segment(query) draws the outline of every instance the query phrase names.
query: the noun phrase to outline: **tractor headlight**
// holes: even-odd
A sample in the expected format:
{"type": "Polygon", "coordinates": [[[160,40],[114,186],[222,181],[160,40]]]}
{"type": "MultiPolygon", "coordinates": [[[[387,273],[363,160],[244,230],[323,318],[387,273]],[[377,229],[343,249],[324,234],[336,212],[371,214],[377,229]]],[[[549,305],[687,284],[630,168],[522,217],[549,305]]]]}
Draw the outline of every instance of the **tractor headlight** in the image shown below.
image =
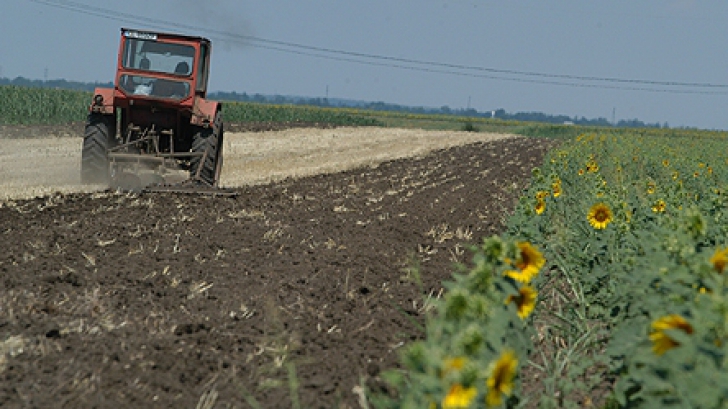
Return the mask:
{"type": "Polygon", "coordinates": [[[100,94],[96,94],[94,97],[94,104],[98,106],[102,106],[103,104],[104,99],[102,95],[100,94]]]}

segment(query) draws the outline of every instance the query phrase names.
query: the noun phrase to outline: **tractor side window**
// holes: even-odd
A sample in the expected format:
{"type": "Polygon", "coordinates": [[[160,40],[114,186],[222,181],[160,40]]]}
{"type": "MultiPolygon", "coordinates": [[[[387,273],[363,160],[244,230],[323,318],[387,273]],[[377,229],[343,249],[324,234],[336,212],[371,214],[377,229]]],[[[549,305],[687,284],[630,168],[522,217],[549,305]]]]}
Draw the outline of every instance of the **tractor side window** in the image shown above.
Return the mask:
{"type": "Polygon", "coordinates": [[[196,91],[200,92],[204,92],[206,90],[208,78],[207,63],[208,55],[209,53],[207,44],[203,44],[200,48],[200,55],[198,63],[198,70],[197,87],[196,91]]]}

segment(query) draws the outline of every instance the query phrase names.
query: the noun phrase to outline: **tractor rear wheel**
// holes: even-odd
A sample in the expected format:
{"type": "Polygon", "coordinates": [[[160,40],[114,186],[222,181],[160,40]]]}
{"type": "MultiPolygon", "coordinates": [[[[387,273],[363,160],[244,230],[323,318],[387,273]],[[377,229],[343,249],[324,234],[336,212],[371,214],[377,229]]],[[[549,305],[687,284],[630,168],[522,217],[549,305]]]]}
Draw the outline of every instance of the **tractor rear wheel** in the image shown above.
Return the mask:
{"type": "Polygon", "coordinates": [[[222,166],[223,134],[224,136],[223,126],[222,113],[218,112],[212,127],[205,128],[201,128],[194,134],[191,151],[197,153],[203,153],[208,152],[203,163],[202,156],[193,157],[190,162],[190,176],[194,179],[197,175],[206,183],[214,187],[218,186],[222,166]]]}
{"type": "Polygon", "coordinates": [[[81,171],[81,182],[85,184],[105,184],[109,182],[109,164],[107,154],[107,150],[112,147],[115,140],[115,116],[92,113],[88,117],[84,135],[82,150],[81,171]]]}

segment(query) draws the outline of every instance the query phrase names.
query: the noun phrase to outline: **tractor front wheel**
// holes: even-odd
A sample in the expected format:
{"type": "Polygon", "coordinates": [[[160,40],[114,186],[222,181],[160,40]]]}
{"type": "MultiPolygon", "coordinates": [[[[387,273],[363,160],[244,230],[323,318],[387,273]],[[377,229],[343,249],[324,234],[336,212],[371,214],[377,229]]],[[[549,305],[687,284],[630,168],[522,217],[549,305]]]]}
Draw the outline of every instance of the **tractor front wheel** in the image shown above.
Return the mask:
{"type": "Polygon", "coordinates": [[[81,170],[81,182],[85,184],[105,184],[109,182],[109,164],[107,154],[107,150],[112,147],[115,139],[115,117],[108,115],[93,113],[88,116],[87,123],[85,129],[82,151],[81,170]]]}
{"type": "Polygon", "coordinates": [[[223,126],[222,113],[218,112],[212,127],[204,128],[199,129],[194,135],[192,145],[192,152],[205,154],[203,153],[207,152],[206,156],[196,156],[191,159],[190,166],[190,175],[192,179],[200,179],[211,186],[218,186],[222,166],[223,134],[223,126]]]}

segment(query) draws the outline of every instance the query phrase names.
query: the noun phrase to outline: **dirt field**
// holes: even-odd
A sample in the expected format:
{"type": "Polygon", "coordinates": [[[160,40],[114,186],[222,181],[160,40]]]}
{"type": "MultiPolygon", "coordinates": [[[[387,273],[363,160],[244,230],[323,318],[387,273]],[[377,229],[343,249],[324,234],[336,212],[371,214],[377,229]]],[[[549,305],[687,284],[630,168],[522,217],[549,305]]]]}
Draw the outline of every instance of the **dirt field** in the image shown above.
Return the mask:
{"type": "Polygon", "coordinates": [[[7,148],[0,153],[0,246],[0,407],[167,407],[362,408],[361,386],[378,384],[378,371],[397,366],[398,352],[405,343],[423,335],[414,323],[423,321],[423,296],[439,294],[455,263],[466,260],[463,244],[497,232],[534,166],[538,166],[552,141],[473,133],[445,133],[368,128],[338,128],[226,134],[223,185],[240,187],[237,198],[216,198],[167,194],[118,194],[110,192],[48,194],[53,191],[77,192],[79,138],[11,140],[24,148],[22,156],[7,148]],[[406,270],[418,264],[424,283],[423,294],[406,270]]]}

